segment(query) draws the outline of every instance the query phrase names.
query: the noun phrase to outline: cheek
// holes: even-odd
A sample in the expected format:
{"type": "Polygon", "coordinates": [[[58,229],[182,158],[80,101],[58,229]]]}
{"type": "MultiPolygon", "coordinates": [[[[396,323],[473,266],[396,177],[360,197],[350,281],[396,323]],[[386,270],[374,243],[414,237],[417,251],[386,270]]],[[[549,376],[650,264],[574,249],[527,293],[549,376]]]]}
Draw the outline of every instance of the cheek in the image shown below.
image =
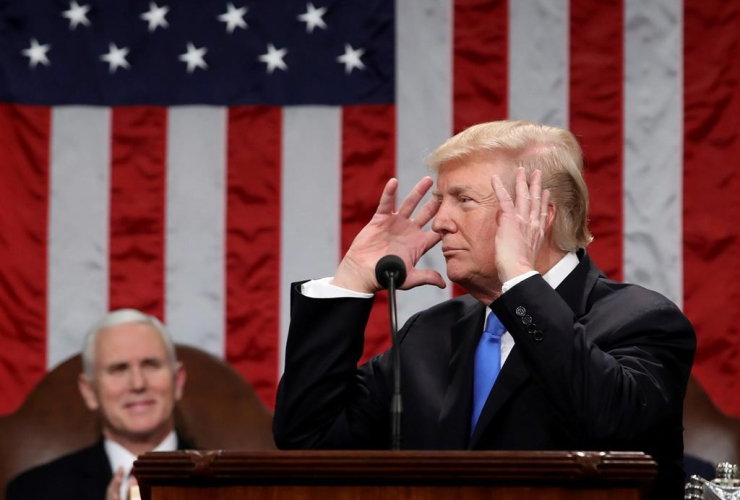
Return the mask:
{"type": "Polygon", "coordinates": [[[158,376],[150,379],[150,390],[161,396],[171,398],[174,393],[175,388],[174,385],[174,381],[171,375],[166,375],[164,376],[158,376]]]}
{"type": "Polygon", "coordinates": [[[99,396],[103,401],[116,401],[124,397],[126,393],[126,385],[122,381],[111,379],[100,385],[99,396]]]}

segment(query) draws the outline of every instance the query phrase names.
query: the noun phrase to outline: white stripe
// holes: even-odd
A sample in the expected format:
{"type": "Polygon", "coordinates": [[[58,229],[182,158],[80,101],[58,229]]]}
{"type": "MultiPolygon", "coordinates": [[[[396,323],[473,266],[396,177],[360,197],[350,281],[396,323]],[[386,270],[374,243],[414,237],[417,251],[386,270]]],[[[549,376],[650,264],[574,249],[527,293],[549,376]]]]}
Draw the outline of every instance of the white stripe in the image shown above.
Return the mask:
{"type": "Polygon", "coordinates": [[[170,108],[168,114],[167,141],[166,274],[166,308],[165,319],[176,342],[193,345],[222,358],[225,348],[225,231],[226,109],[217,107],[189,106],[170,108]]]}
{"type": "Polygon", "coordinates": [[[54,108],[52,112],[51,139],[48,263],[48,338],[47,365],[50,370],[70,356],[80,352],[86,330],[108,311],[108,288],[110,153],[111,114],[109,109],[72,106],[54,108]]]}
{"type": "Polygon", "coordinates": [[[340,258],[341,156],[341,108],[324,106],[283,107],[282,158],[281,254],[280,285],[280,359],[279,373],[282,373],[286,340],[290,321],[290,284],[296,281],[319,278],[333,275],[340,258]]]}
{"type": "MultiPolygon", "coordinates": [[[[430,0],[423,2],[396,1],[396,27],[397,143],[397,175],[400,185],[398,198],[399,202],[422,177],[430,173],[422,160],[450,136],[453,128],[452,119],[452,31],[453,9],[451,0],[430,0]]],[[[429,286],[424,286],[399,295],[398,313],[401,325],[414,313],[448,299],[451,295],[451,286],[444,290],[429,286]]],[[[421,259],[417,267],[437,269],[445,278],[445,262],[438,245],[421,259]]]]}
{"type": "Polygon", "coordinates": [[[650,2],[639,0],[627,0],[625,7],[625,85],[624,108],[625,112],[624,171],[624,275],[626,281],[638,283],[660,292],[680,305],[682,297],[682,107],[683,103],[682,86],[682,4],[671,0],[657,0],[650,2]]]}
{"type": "Polygon", "coordinates": [[[569,45],[568,0],[535,0],[519,1],[509,0],[509,28],[508,33],[509,55],[508,106],[510,119],[524,119],[567,128],[568,122],[569,91],[568,58],[569,45]]]}

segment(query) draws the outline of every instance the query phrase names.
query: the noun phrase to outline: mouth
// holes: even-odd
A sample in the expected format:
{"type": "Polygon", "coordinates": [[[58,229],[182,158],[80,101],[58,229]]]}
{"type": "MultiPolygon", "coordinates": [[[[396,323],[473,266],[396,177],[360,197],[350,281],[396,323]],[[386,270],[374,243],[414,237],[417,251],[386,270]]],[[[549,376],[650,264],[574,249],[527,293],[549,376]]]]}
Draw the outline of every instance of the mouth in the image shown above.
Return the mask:
{"type": "Polygon", "coordinates": [[[463,251],[465,251],[462,249],[453,247],[443,246],[442,248],[442,252],[445,257],[450,257],[454,255],[463,251]]]}
{"type": "Polygon", "coordinates": [[[151,407],[155,405],[155,400],[144,400],[142,401],[135,401],[124,404],[124,409],[133,411],[135,412],[140,411],[144,411],[151,407]]]}

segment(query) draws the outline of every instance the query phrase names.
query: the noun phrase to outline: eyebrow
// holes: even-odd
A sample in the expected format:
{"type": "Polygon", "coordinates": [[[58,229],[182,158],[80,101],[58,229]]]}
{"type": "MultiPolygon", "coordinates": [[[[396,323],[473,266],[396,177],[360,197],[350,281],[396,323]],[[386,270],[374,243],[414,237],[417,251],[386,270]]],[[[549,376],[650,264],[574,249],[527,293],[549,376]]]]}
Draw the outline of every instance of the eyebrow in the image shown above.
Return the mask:
{"type": "MultiPolygon", "coordinates": [[[[452,186],[447,189],[447,193],[454,196],[462,193],[471,192],[479,197],[483,194],[471,186],[466,184],[452,186]]],[[[432,192],[432,196],[438,197],[442,195],[442,192],[436,187],[432,192]]]]}

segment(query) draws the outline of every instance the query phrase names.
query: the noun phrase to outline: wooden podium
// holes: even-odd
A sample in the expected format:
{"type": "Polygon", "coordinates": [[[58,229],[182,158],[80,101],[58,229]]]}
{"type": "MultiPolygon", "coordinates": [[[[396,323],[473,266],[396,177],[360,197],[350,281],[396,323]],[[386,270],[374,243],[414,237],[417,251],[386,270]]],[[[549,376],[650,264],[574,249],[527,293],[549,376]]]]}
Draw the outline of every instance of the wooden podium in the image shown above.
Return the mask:
{"type": "Polygon", "coordinates": [[[544,499],[576,499],[622,500],[645,499],[658,467],[648,455],[631,452],[527,452],[321,451],[280,452],[180,451],[147,453],[135,462],[135,474],[138,479],[143,500],[239,499],[250,500],[367,500],[409,500],[488,499],[505,500],[544,499]]]}

